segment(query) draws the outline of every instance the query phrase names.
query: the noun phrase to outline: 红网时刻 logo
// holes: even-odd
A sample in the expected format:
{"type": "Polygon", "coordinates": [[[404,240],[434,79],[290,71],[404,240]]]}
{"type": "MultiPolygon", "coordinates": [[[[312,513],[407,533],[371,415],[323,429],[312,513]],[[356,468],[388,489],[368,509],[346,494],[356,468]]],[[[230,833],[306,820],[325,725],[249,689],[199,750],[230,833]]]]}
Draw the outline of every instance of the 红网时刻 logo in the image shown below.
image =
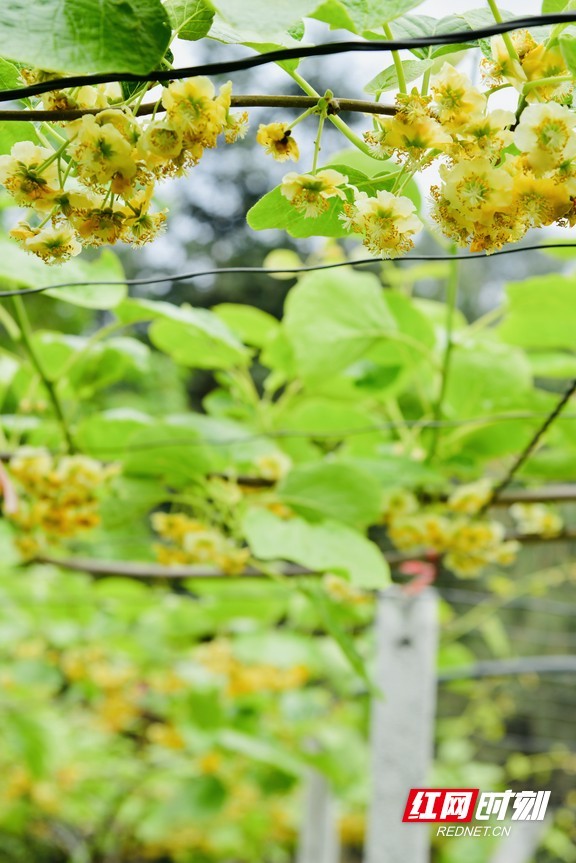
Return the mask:
{"type": "Polygon", "coordinates": [[[501,826],[501,830],[486,823],[508,821],[513,822],[542,821],[545,816],[551,792],[547,790],[534,791],[530,790],[517,791],[485,792],[473,788],[445,789],[417,789],[410,789],[402,821],[406,823],[428,823],[447,824],[451,826],[437,829],[439,834],[448,835],[485,835],[489,832],[494,835],[502,835],[509,832],[510,828],[501,826]],[[482,822],[475,827],[454,829],[452,825],[459,824],[468,824],[473,821],[482,822]]]}

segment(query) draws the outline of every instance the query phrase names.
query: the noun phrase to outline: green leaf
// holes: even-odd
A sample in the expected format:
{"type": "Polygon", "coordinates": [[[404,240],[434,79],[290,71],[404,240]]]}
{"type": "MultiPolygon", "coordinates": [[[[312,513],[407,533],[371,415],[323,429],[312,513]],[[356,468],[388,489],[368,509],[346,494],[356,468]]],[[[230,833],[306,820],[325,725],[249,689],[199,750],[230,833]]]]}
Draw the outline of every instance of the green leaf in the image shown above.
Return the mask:
{"type": "Polygon", "coordinates": [[[563,379],[576,377],[576,355],[567,353],[555,352],[528,353],[527,358],[529,362],[534,376],[542,378],[558,378],[563,379]]]}
{"type": "Polygon", "coordinates": [[[199,439],[197,434],[191,429],[176,423],[158,421],[152,425],[144,427],[131,436],[126,457],[124,461],[124,471],[127,476],[162,477],[170,484],[179,487],[189,484],[190,480],[217,467],[208,447],[199,439]]]}
{"type": "Polygon", "coordinates": [[[55,72],[80,73],[126,72],[147,74],[159,65],[169,44],[171,33],[169,18],[160,0],[59,0],[5,0],[0,18],[0,42],[5,56],[33,67],[55,72]]]}
{"type": "Polygon", "coordinates": [[[218,734],[218,742],[223,748],[245,756],[251,759],[277,768],[290,775],[303,776],[308,768],[308,762],[304,759],[286,751],[275,743],[231,729],[227,729],[218,734]]]}
{"type": "Polygon", "coordinates": [[[354,272],[331,271],[306,274],[287,297],[284,328],[294,348],[298,369],[304,378],[321,378],[334,376],[367,353],[369,349],[395,331],[396,323],[386,304],[379,281],[374,275],[354,272]]]}
{"type": "MultiPolygon", "coordinates": [[[[317,8],[313,16],[329,24],[332,29],[343,28],[359,33],[374,28],[378,28],[404,15],[410,10],[421,4],[424,0],[387,0],[386,4],[378,0],[331,0],[317,8]]],[[[383,38],[382,32],[379,38],[383,38]]]]}
{"type": "Polygon", "coordinates": [[[279,31],[287,30],[303,18],[310,15],[317,5],[317,0],[277,0],[273,4],[266,0],[251,0],[247,3],[243,0],[217,0],[214,4],[217,10],[228,23],[234,26],[251,30],[255,33],[267,34],[279,31]]]}
{"type": "MultiPolygon", "coordinates": [[[[0,124],[0,155],[10,153],[13,145],[18,142],[25,140],[40,143],[34,126],[31,122],[23,121],[16,121],[14,122],[7,122],[0,124]]],[[[22,85],[19,70],[17,66],[7,60],[0,58],[0,90],[7,89],[12,89],[22,85]]]]}
{"type": "Polygon", "coordinates": [[[527,348],[567,348],[572,350],[576,348],[576,276],[567,276],[551,274],[526,279],[521,282],[511,282],[506,287],[507,306],[504,319],[497,330],[500,338],[507,342],[527,348]]]}
{"type": "Polygon", "coordinates": [[[324,591],[317,586],[312,586],[305,590],[314,603],[327,630],[334,639],[355,672],[367,685],[372,695],[377,694],[362,657],[357,650],[354,640],[341,625],[338,619],[335,605],[324,591]]]}
{"type": "Polygon", "coordinates": [[[214,307],[213,311],[243,343],[262,349],[278,331],[280,326],[279,321],[271,315],[260,309],[252,306],[232,303],[223,303],[214,307]]]}
{"type": "Polygon", "coordinates": [[[137,411],[126,408],[120,408],[99,413],[95,413],[80,422],[75,433],[75,438],[82,451],[94,456],[110,460],[122,457],[129,442],[136,432],[153,425],[154,419],[150,416],[137,411]]]}
{"type": "Polygon", "coordinates": [[[136,372],[143,373],[147,370],[150,356],[150,349],[144,343],[133,338],[125,337],[118,337],[107,340],[105,344],[95,343],[79,360],[73,367],[69,379],[71,384],[79,391],[92,391],[106,387],[119,380],[126,380],[136,372]]]}
{"type": "Polygon", "coordinates": [[[382,588],[388,583],[389,577],[388,567],[380,551],[375,544],[347,526],[335,521],[325,521],[310,523],[300,518],[281,519],[267,510],[253,508],[249,510],[244,520],[244,534],[255,556],[263,560],[287,560],[320,572],[327,571],[344,574],[357,586],[364,588],[382,588]]]}
{"type": "Polygon", "coordinates": [[[209,33],[215,14],[212,4],[206,0],[166,0],[165,5],[173,28],[181,39],[195,41],[204,37],[209,33]]]}
{"type": "Polygon", "coordinates": [[[446,404],[450,415],[457,417],[482,416],[493,412],[516,408],[523,405],[523,400],[531,390],[531,373],[529,364],[523,352],[508,346],[496,343],[476,341],[465,345],[457,345],[452,352],[451,367],[446,386],[446,404]]]}
{"type": "Polygon", "coordinates": [[[381,491],[378,481],[368,473],[352,465],[339,463],[322,463],[296,466],[279,485],[277,493],[284,502],[305,517],[323,517],[338,520],[357,528],[366,527],[377,520],[381,506],[381,491]]]}
{"type": "Polygon", "coordinates": [[[558,13],[563,11],[570,6],[570,0],[543,0],[542,5],[542,15],[558,13]]]}
{"type": "Polygon", "coordinates": [[[221,369],[246,364],[249,358],[248,351],[217,315],[205,309],[179,308],[164,303],[164,309],[161,317],[154,321],[150,328],[149,335],[152,342],[156,347],[169,355],[179,364],[195,368],[221,369]]]}
{"type": "Polygon", "coordinates": [[[25,288],[46,287],[52,285],[67,283],[79,283],[77,286],[46,290],[46,295],[82,307],[96,309],[109,309],[118,305],[126,295],[126,286],[123,282],[124,274],[120,261],[110,250],[105,250],[96,260],[75,259],[64,264],[47,267],[42,261],[27,253],[12,242],[5,239],[0,239],[0,281],[11,287],[25,288]],[[119,282],[113,285],[104,282],[119,282]]]}
{"type": "MultiPolygon", "coordinates": [[[[396,89],[398,86],[398,79],[395,65],[391,65],[381,72],[365,85],[364,89],[368,94],[377,95],[387,91],[396,89]]],[[[434,62],[433,60],[410,60],[406,61],[402,61],[402,65],[406,83],[410,83],[421,77],[427,70],[431,68],[434,62]]]]}

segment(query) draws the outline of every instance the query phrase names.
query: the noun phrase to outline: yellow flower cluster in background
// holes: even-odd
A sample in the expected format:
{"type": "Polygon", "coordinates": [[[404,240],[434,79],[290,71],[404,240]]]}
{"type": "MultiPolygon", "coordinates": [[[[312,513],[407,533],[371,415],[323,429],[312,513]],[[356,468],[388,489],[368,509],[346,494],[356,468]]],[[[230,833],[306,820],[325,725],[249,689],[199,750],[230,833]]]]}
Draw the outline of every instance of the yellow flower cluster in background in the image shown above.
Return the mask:
{"type": "MultiPolygon", "coordinates": [[[[444,504],[422,505],[414,494],[401,489],[386,495],[382,512],[382,522],[386,525],[389,538],[397,548],[408,553],[429,553],[442,558],[445,566],[461,577],[474,577],[490,564],[505,566],[513,565],[521,545],[515,538],[507,538],[503,523],[485,518],[484,511],[492,497],[492,485],[486,478],[473,483],[455,487],[444,504]]],[[[563,527],[562,518],[547,506],[540,504],[514,504],[510,509],[510,515],[522,534],[532,534],[547,537],[558,535],[563,527]]]]}
{"type": "Polygon", "coordinates": [[[18,531],[16,543],[24,557],[34,557],[45,543],[57,543],[73,538],[83,532],[97,527],[100,522],[100,493],[110,479],[118,473],[117,465],[105,465],[91,458],[79,455],[55,456],[44,450],[22,448],[10,461],[8,471],[15,486],[17,505],[5,514],[18,531]]]}
{"type": "Polygon", "coordinates": [[[244,570],[250,558],[250,549],[241,547],[215,527],[204,523],[183,513],[167,513],[157,512],[152,515],[152,526],[156,533],[164,540],[164,544],[156,544],[155,549],[158,561],[165,565],[189,565],[202,564],[216,567],[229,575],[237,575],[244,570]]]}
{"type": "Polygon", "coordinates": [[[236,697],[264,691],[275,692],[281,692],[302,687],[308,680],[310,674],[308,668],[303,665],[298,665],[282,668],[266,663],[244,663],[234,656],[231,646],[227,641],[220,639],[211,642],[199,648],[196,653],[197,660],[213,673],[223,677],[227,680],[227,692],[232,697],[236,697]]]}

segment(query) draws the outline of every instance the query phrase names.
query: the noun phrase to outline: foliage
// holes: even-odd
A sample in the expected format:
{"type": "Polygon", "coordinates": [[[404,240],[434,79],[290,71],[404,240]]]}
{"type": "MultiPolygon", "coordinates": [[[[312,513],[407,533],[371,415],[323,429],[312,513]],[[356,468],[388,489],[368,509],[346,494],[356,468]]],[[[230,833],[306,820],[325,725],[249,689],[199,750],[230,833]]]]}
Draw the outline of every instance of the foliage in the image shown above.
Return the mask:
{"type": "MultiPolygon", "coordinates": [[[[563,250],[555,273],[507,283],[502,304],[478,320],[467,320],[458,307],[458,286],[465,278],[455,247],[492,252],[542,226],[574,226],[576,123],[573,107],[574,36],[566,25],[475,41],[466,34],[493,19],[484,9],[436,20],[415,13],[418,2],[184,0],[68,3],[7,1],[0,26],[6,58],[0,61],[0,82],[5,90],[26,84],[58,87],[21,100],[22,116],[0,125],[0,179],[6,190],[7,221],[22,207],[27,217],[0,240],[0,286],[8,301],[0,307],[0,556],[2,713],[0,859],[99,863],[139,859],[177,863],[288,862],[295,851],[302,779],[312,765],[326,775],[341,805],[340,831],[346,848],[362,847],[367,796],[369,699],[380,696],[373,679],[373,592],[405,578],[414,592],[433,580],[483,579],[496,607],[522,595],[511,566],[526,560],[523,543],[570,536],[569,512],[522,500],[521,487],[576,480],[576,454],[570,414],[559,401],[575,374],[572,252],[563,250]],[[373,71],[365,90],[374,101],[363,138],[343,120],[345,95],[313,90],[295,57],[278,67],[306,96],[303,112],[292,119],[293,101],[277,98],[278,113],[259,125],[254,140],[281,164],[313,151],[308,169],[289,172],[245,213],[252,230],[283,230],[307,259],[289,253],[288,264],[321,269],[291,273],[282,318],[232,301],[201,309],[135,291],[110,245],[123,240],[140,249],[170,225],[166,210],[152,201],[160,181],[186,176],[221,140],[232,144],[247,132],[235,81],[216,86],[205,76],[170,80],[173,40],[238,43],[259,53],[302,44],[304,17],[367,40],[460,32],[465,42],[418,48],[373,71]],[[443,303],[428,298],[427,279],[439,270],[378,260],[409,252],[431,225],[449,239],[443,303]],[[470,50],[483,80],[478,88],[457,68],[463,51],[470,50]],[[321,159],[330,122],[347,146],[321,159]],[[370,267],[353,266],[356,239],[375,256],[370,267]],[[201,377],[205,385],[197,411],[190,408],[190,392],[201,377]],[[98,77],[63,87],[57,78],[95,72],[98,77]],[[396,101],[382,114],[381,95],[393,91],[396,101]],[[501,497],[511,489],[520,499],[505,507],[501,497]],[[29,112],[46,109],[50,123],[29,112]]],[[[486,769],[465,740],[472,729],[498,739],[513,708],[470,682],[454,689],[468,700],[466,717],[439,726],[438,782],[457,787],[490,780],[496,786],[537,776],[543,762],[517,761],[486,769]]],[[[440,666],[469,665],[479,653],[505,655],[510,644],[499,622],[460,616],[446,603],[440,666]],[[479,640],[456,641],[478,628],[479,640]]],[[[572,823],[566,812],[548,841],[551,854],[565,855],[572,823]]],[[[439,863],[463,858],[457,842],[434,850],[439,863]]],[[[543,592],[546,580],[537,580],[526,591],[543,592]]],[[[563,766],[550,755],[545,771],[563,766]]]]}

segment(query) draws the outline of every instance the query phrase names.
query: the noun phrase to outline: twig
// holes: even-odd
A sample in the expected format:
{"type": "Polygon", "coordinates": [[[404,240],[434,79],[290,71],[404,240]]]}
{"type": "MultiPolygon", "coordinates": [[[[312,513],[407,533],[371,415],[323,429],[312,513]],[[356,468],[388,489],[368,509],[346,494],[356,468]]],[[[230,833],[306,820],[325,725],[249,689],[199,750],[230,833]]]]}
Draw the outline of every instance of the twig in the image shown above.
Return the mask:
{"type": "MultiPolygon", "coordinates": [[[[289,95],[246,95],[240,94],[231,97],[231,106],[237,108],[265,107],[295,109],[300,110],[316,106],[318,100],[309,96],[289,95]]],[[[67,109],[55,110],[33,109],[20,109],[0,110],[0,122],[11,121],[71,121],[86,115],[95,115],[101,112],[102,108],[96,109],[67,109]]],[[[394,116],[396,107],[366,100],[332,98],[328,104],[328,113],[335,114],[343,111],[394,116]]],[[[163,110],[156,102],[141,104],[134,113],[138,116],[147,116],[163,110]]]]}
{"type": "MultiPolygon", "coordinates": [[[[237,575],[230,575],[216,569],[204,569],[198,566],[179,566],[169,567],[158,564],[143,562],[111,561],[83,558],[62,559],[49,556],[38,556],[29,563],[52,565],[66,570],[86,573],[97,578],[113,576],[120,576],[137,579],[160,579],[164,580],[193,579],[223,579],[232,580],[248,578],[269,578],[266,573],[255,567],[248,567],[237,575]]],[[[530,544],[571,541],[576,539],[576,531],[565,531],[554,536],[547,537],[534,534],[524,534],[513,532],[506,535],[506,540],[515,540],[521,543],[530,544]]],[[[409,561],[420,560],[430,561],[430,554],[426,552],[415,552],[407,553],[388,551],[383,553],[384,559],[393,567],[409,561]]],[[[278,575],[290,577],[307,576],[322,576],[326,570],[312,570],[302,566],[284,563],[278,570],[278,575]]]]}
{"type": "Polygon", "coordinates": [[[532,454],[549,428],[562,412],[576,391],[576,379],[574,379],[553,410],[534,434],[528,443],[518,456],[508,471],[502,479],[494,488],[491,496],[480,512],[484,512],[498,500],[503,491],[507,488],[514,478],[517,473],[529,458],[532,454]]]}

